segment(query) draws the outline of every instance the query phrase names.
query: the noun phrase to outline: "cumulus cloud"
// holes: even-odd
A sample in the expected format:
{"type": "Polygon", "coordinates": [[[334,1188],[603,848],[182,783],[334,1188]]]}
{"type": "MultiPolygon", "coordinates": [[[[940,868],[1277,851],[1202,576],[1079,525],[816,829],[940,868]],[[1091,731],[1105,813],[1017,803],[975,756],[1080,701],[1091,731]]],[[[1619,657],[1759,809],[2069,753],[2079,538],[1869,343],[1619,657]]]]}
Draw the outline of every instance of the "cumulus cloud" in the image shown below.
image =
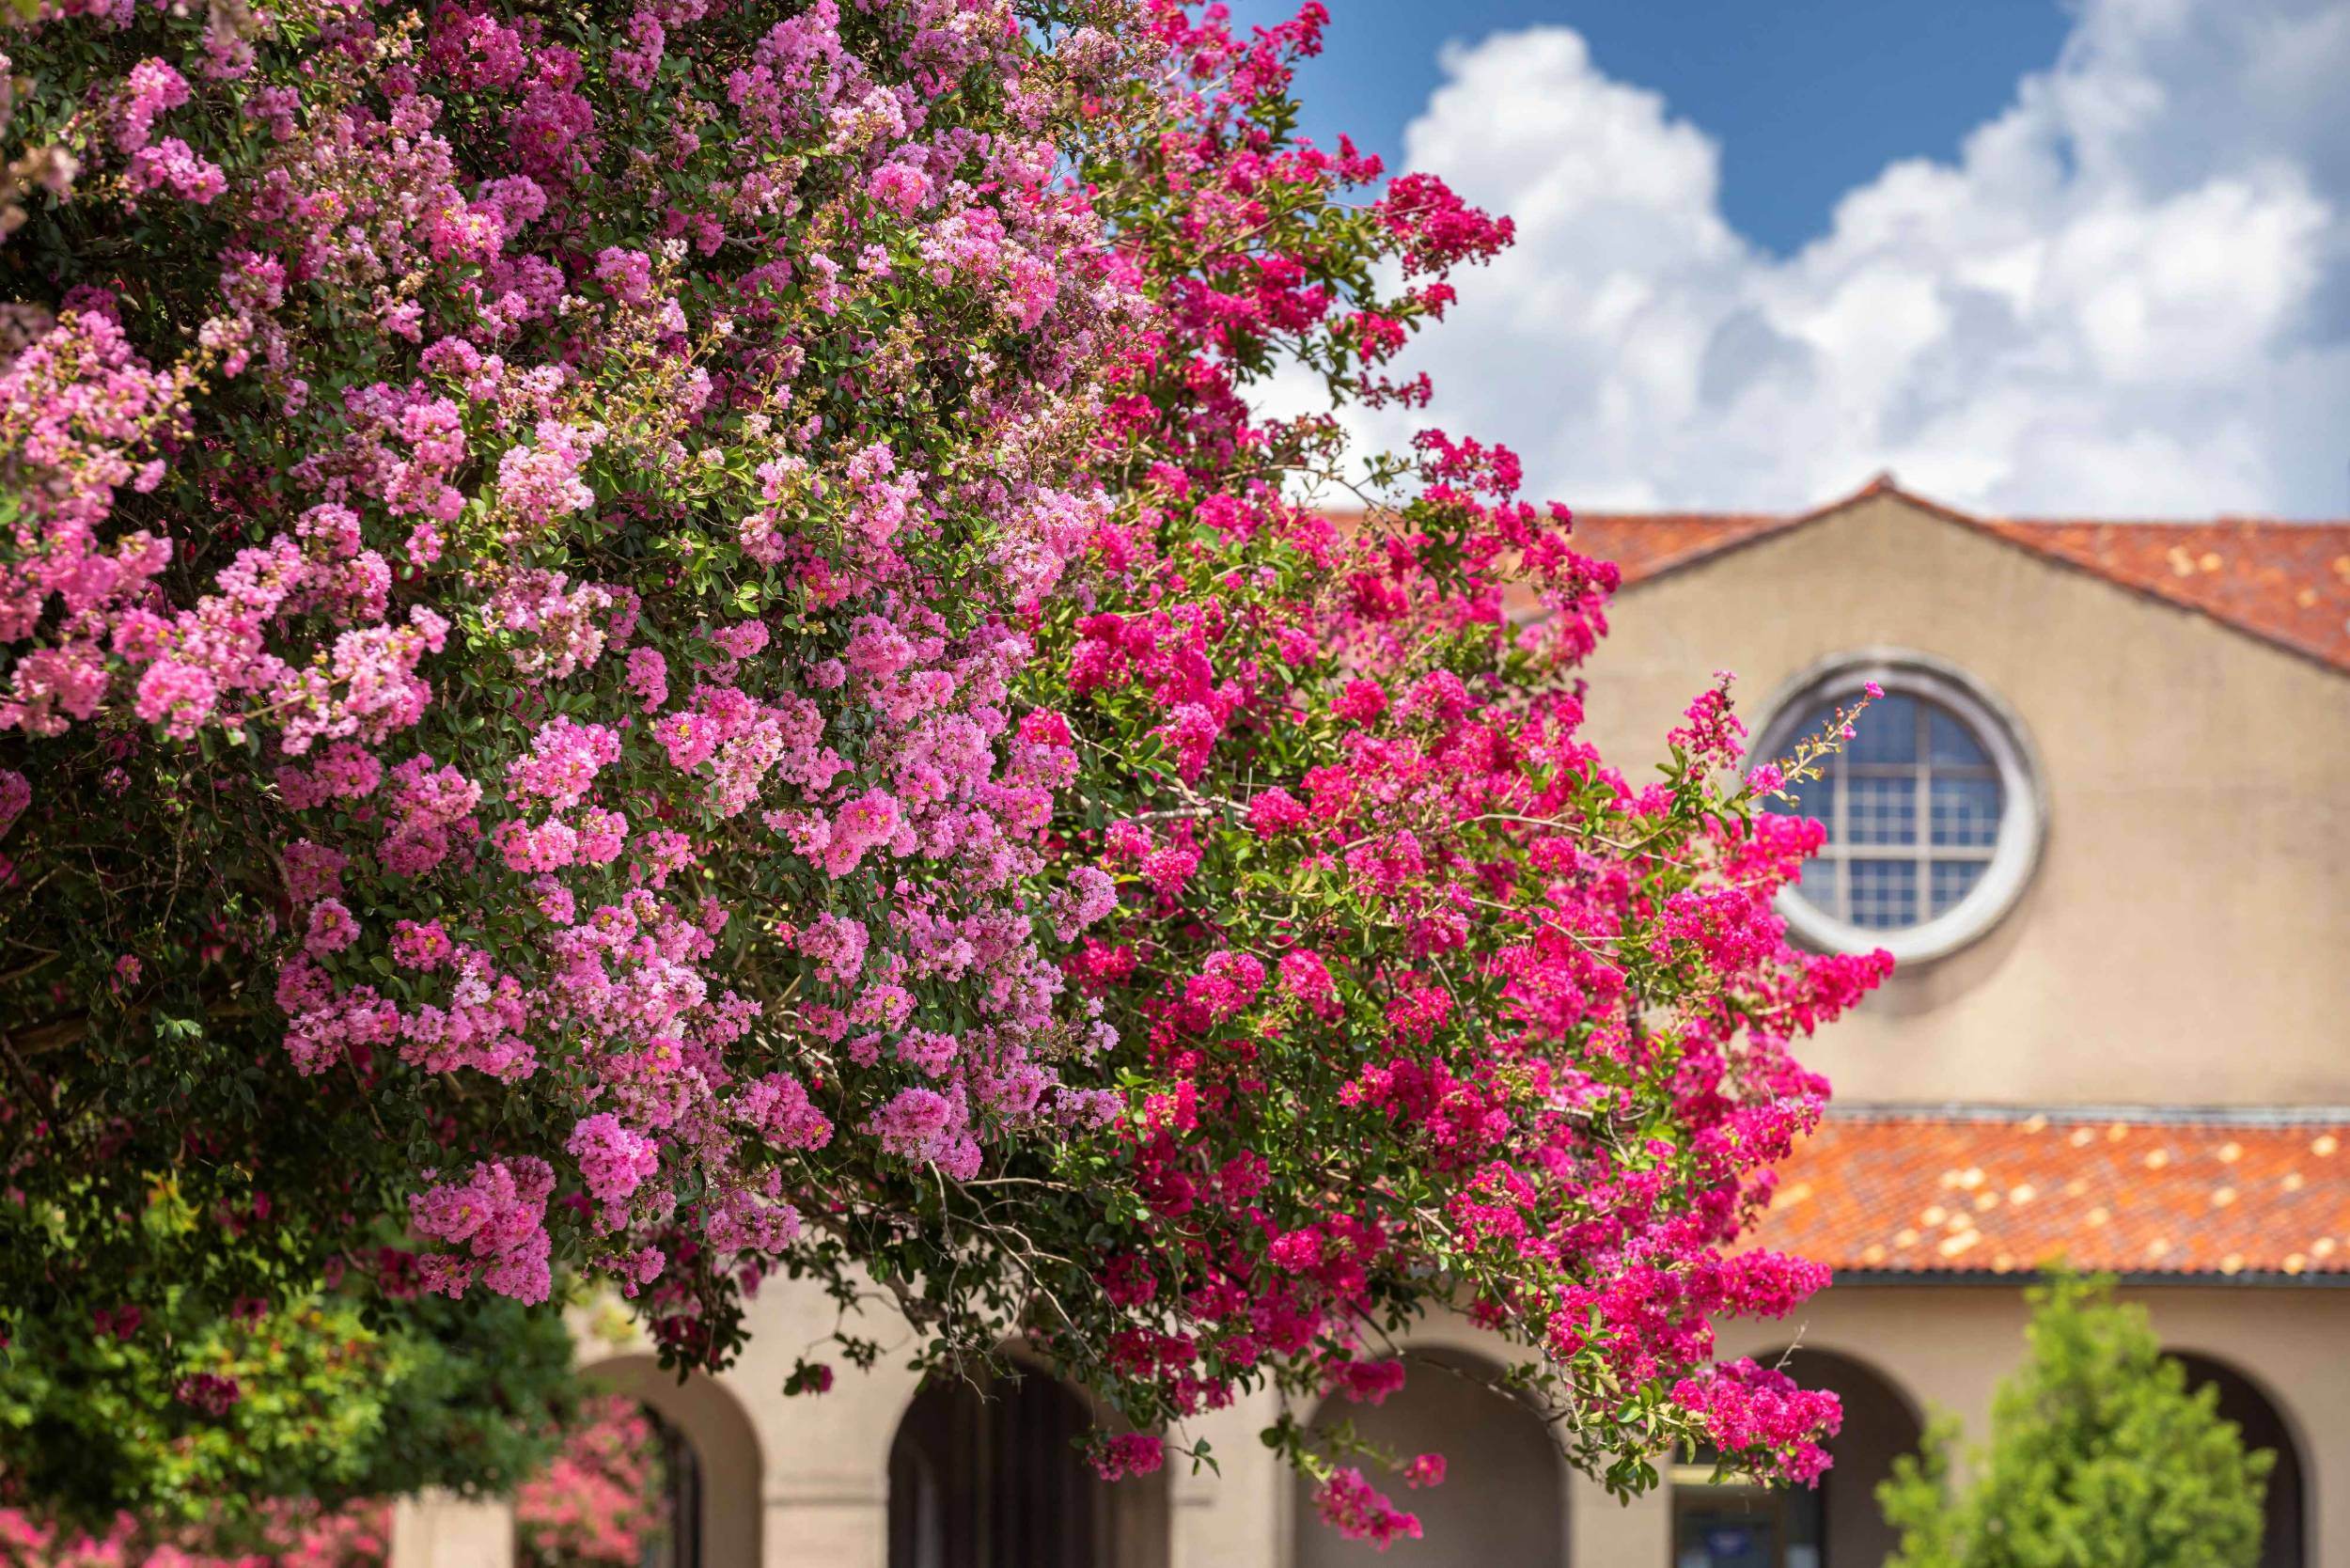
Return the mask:
{"type": "MultiPolygon", "coordinates": [[[[1443,82],[1405,134],[1406,161],[1517,220],[1519,243],[1491,269],[1463,280],[1463,300],[1409,363],[1436,378],[1434,422],[1516,447],[1540,491],[1585,507],[1800,508],[1845,492],[1883,468],[1927,494],[1998,511],[2158,515],[2245,511],[2341,515],[2350,498],[2350,122],[2339,96],[2350,74],[2350,8],[2333,0],[2085,0],[2057,65],[2021,80],[2012,104],[1968,135],[1957,163],[1899,162],[1841,199],[1829,232],[1793,257],[1771,257],[1732,230],[1718,207],[1719,149],[1654,93],[1606,76],[1575,31],[1544,26],[1446,48],[1443,82]]],[[[1836,86],[1825,79],[1788,85],[1788,113],[1836,86]]]]}

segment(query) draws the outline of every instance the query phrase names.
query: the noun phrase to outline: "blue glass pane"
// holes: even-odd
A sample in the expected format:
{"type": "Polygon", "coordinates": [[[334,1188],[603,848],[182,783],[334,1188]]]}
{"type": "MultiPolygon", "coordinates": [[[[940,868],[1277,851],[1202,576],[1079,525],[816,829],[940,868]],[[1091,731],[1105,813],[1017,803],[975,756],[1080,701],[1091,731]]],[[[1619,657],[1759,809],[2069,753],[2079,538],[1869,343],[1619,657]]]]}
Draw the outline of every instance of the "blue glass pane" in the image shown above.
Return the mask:
{"type": "Polygon", "coordinates": [[[2002,811],[2002,788],[1998,778],[1949,777],[1935,776],[1931,782],[1931,841],[1936,845],[1989,847],[1997,842],[2002,811]]]}
{"type": "Polygon", "coordinates": [[[1915,762],[1918,759],[1918,704],[1916,698],[1902,693],[1892,693],[1872,701],[1866,711],[1855,721],[1856,737],[1849,745],[1845,755],[1853,761],[1863,763],[1888,763],[1915,762]]]}
{"type": "Polygon", "coordinates": [[[1919,923],[1917,864],[1909,860],[1857,860],[1845,863],[1850,882],[1850,919],[1853,924],[1873,930],[1897,929],[1919,923]]]}
{"type": "Polygon", "coordinates": [[[1803,866],[1799,880],[1800,895],[1815,908],[1832,915],[1839,914],[1841,907],[1838,893],[1840,865],[1837,861],[1817,857],[1803,866]]]}
{"type": "Polygon", "coordinates": [[[1848,841],[1854,844],[1896,845],[1916,843],[1919,833],[1917,779],[1908,776],[1889,778],[1862,776],[1844,779],[1847,792],[1846,830],[1848,841]]]}
{"type": "Polygon", "coordinates": [[[1930,759],[1935,764],[1990,766],[1991,760],[1987,753],[1969,729],[1953,715],[1940,709],[1929,709],[1929,742],[1930,759]]]}
{"type": "Polygon", "coordinates": [[[1932,865],[1931,914],[1937,917],[1958,904],[1979,881],[1987,865],[1984,861],[1937,861],[1932,865]]]}

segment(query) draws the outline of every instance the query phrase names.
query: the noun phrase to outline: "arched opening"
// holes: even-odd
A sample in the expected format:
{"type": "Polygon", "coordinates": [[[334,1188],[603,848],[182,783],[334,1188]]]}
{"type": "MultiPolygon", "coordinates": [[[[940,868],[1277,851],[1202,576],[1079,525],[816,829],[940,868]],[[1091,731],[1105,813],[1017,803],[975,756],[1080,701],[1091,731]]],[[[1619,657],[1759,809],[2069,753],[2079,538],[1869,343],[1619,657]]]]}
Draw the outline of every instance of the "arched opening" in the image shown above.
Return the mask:
{"type": "Polygon", "coordinates": [[[1301,1477],[1295,1484],[1294,1568],[1535,1568],[1567,1562],[1563,1464],[1541,1418],[1522,1402],[1496,1386],[1500,1372],[1480,1360],[1446,1351],[1413,1354],[1403,1388],[1375,1405],[1332,1394],[1318,1410],[1313,1426],[1324,1431],[1351,1419],[1355,1436],[1407,1460],[1424,1452],[1445,1456],[1448,1477],[1436,1487],[1407,1490],[1400,1478],[1365,1471],[1367,1479],[1422,1522],[1421,1538],[1396,1541],[1384,1554],[1339,1534],[1318,1516],[1312,1486],[1301,1477]]]}
{"type": "Polygon", "coordinates": [[[595,1394],[583,1401],[575,1425],[549,1467],[518,1488],[514,1501],[514,1559],[519,1568],[703,1568],[703,1476],[698,1456],[684,1435],[647,1405],[620,1394],[595,1394]]]}
{"type": "MultiPolygon", "coordinates": [[[[1821,1350],[1800,1349],[1786,1358],[1786,1369],[1805,1386],[1835,1392],[1844,1404],[1841,1429],[1827,1445],[1833,1466],[1815,1488],[1768,1487],[1734,1480],[1716,1484],[1710,1454],[1674,1466],[1674,1568],[1877,1568],[1899,1543],[1879,1512],[1874,1494],[1901,1454],[1916,1451],[1922,1435],[1920,1419],[1888,1380],[1855,1358],[1821,1350]]],[[[1777,1357],[1757,1357],[1768,1366],[1777,1357]]]]}
{"type": "Polygon", "coordinates": [[[2190,1388],[2212,1386],[2217,1388],[2217,1411],[2220,1418],[2236,1425],[2247,1450],[2271,1450],[2277,1455],[2267,1484],[2260,1568],[2301,1568],[2306,1560],[2306,1510],[2304,1475],[2296,1444],[2281,1412],[2251,1380],[2223,1362],[2201,1355],[2172,1353],[2186,1369],[2190,1388]]]}
{"type": "MultiPolygon", "coordinates": [[[[734,1397],[709,1376],[664,1371],[652,1356],[627,1356],[586,1369],[589,1411],[600,1418],[586,1428],[597,1446],[558,1462],[551,1495],[559,1497],[568,1485],[581,1499],[557,1508],[620,1509],[625,1529],[605,1532],[592,1550],[567,1544],[566,1554],[533,1553],[528,1494],[517,1497],[517,1562],[524,1568],[614,1563],[630,1568],[722,1568],[761,1561],[761,1461],[755,1430],[734,1397]],[[634,1490],[634,1508],[622,1508],[624,1496],[634,1490]],[[600,1467],[608,1479],[600,1486],[593,1478],[600,1467]]],[[[557,1538],[571,1544],[582,1535],[576,1529],[557,1538]]]]}
{"type": "Polygon", "coordinates": [[[703,1524],[705,1488],[700,1459],[684,1433],[647,1406],[646,1413],[654,1427],[660,1453],[660,1494],[668,1527],[666,1538],[659,1542],[654,1552],[640,1558],[641,1568],[705,1568],[703,1524]]]}
{"type": "Polygon", "coordinates": [[[1163,1477],[1155,1475],[1105,1483],[1093,1470],[1077,1444],[1096,1424],[1083,1400],[1047,1373],[1032,1370],[1016,1376],[984,1376],[976,1382],[940,1376],[930,1378],[904,1413],[891,1447],[888,1475],[888,1568],[1164,1568],[1167,1516],[1163,1477]]]}

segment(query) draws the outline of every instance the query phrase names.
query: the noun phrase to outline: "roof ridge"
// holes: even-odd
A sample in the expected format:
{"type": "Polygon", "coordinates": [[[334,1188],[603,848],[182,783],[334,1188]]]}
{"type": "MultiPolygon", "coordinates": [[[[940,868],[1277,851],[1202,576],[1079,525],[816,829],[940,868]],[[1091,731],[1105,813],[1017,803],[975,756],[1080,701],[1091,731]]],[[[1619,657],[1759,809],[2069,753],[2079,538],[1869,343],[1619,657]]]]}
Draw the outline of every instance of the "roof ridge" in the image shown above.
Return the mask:
{"type": "Polygon", "coordinates": [[[1882,497],[1895,497],[1916,510],[2024,549],[2041,558],[2232,627],[2239,632],[2340,671],[2350,670],[2350,519],[2293,519],[2223,515],[2198,519],[2111,519],[1981,515],[1904,490],[1888,475],[1880,475],[1851,494],[1808,511],[1790,513],[1590,510],[1575,514],[1589,553],[1616,562],[1626,588],[1882,497]]]}

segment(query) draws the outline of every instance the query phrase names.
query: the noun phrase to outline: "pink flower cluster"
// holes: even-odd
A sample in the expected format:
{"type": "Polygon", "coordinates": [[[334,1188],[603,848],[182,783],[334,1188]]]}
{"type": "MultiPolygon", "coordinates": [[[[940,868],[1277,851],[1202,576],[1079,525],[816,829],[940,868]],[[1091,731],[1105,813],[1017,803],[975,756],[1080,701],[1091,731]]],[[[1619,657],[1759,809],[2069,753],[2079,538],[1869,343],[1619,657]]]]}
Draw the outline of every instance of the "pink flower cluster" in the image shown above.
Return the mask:
{"type": "Polygon", "coordinates": [[[1720,1362],[1702,1374],[1679,1380],[1672,1389],[1674,1401],[1699,1417],[1715,1446],[1725,1452],[1759,1450],[1788,1453],[1784,1467],[1789,1479],[1813,1484],[1829,1465],[1820,1438],[1834,1435],[1841,1425],[1841,1408],[1834,1395],[1798,1388],[1784,1372],[1743,1359],[1720,1362]]]}
{"type": "MultiPolygon", "coordinates": [[[[1397,179],[1371,210],[1404,293],[1378,301],[1326,285],[1357,232],[1320,218],[1377,167],[1344,146],[1335,157],[1266,130],[1294,58],[1318,48],[1321,7],[1250,36],[1171,2],[1152,7],[1154,33],[1183,66],[1183,133],[1162,138],[1147,169],[1164,194],[1152,217],[1217,240],[1170,280],[1158,332],[1134,349],[1104,453],[1150,474],[1137,524],[1096,528],[1084,603],[1058,644],[1082,744],[1129,747],[1089,843],[1122,891],[1109,930],[1065,963],[1148,1061],[1124,1157],[1156,1227],[1096,1270],[1129,1328],[1116,1340],[1124,1393],[1172,1420],[1222,1405],[1258,1376],[1376,1402],[1401,1384],[1401,1366],[1357,1354],[1363,1327],[1441,1276],[1447,1299],[1543,1355],[1560,1394],[1636,1448],[1692,1434],[1802,1478],[1834,1416],[1827,1396],[1778,1397],[1759,1379],[1709,1372],[1716,1316],[1781,1314],[1826,1281],[1823,1269],[1737,1246],[1769,1188],[1768,1166],[1818,1120],[1827,1088],[1786,1049],[1878,982],[1887,960],[1795,952],[1770,901],[1817,845],[1817,831],[1735,804],[1742,731],[1724,687],[1700,696],[1670,740],[1690,760],[1666,783],[1634,789],[1584,742],[1577,665],[1603,635],[1615,570],[1574,552],[1568,513],[1516,499],[1521,465],[1508,450],[1426,431],[1413,447],[1418,494],[1348,523],[1320,515],[1256,478],[1322,432],[1252,410],[1246,387],[1277,343],[1371,405],[1424,401],[1425,383],[1389,380],[1382,366],[1452,298],[1447,270],[1492,257],[1512,232],[1425,174],[1397,179]],[[1325,1198],[1288,1194],[1252,1151],[1312,1148],[1325,1198]],[[1504,616],[1504,586],[1548,613],[1524,632],[1504,616]],[[1669,1391],[1679,1416],[1648,1422],[1669,1391]]],[[[1382,1545],[1419,1528],[1351,1468],[1330,1468],[1316,1501],[1334,1527],[1382,1545]]],[[[1407,1485],[1439,1482],[1440,1457],[1406,1466],[1407,1485]]]]}
{"type": "Polygon", "coordinates": [[[1336,1469],[1315,1493],[1315,1507],[1322,1519],[1346,1538],[1364,1542],[1382,1552],[1400,1540],[1418,1540],[1422,1534],[1420,1520],[1414,1514],[1395,1508],[1391,1501],[1370,1484],[1357,1467],[1345,1466],[1336,1469]]]}
{"type": "Polygon", "coordinates": [[[275,990],[290,1062],[306,1075],[486,1075],[572,1130],[562,1148],[484,1151],[470,1178],[429,1184],[412,1202],[431,1288],[544,1298],[571,1191],[592,1215],[588,1250],[633,1287],[682,1250],[712,1275],[763,1268],[797,1233],[798,1160],[848,1131],[888,1166],[976,1173],[990,1143],[1099,1121],[1108,1097],[1061,1081],[1112,1038],[1046,951],[1113,913],[1116,884],[1093,866],[1047,867],[1045,834],[1077,768],[1067,724],[1022,718],[1030,618],[1109,512],[1091,479],[1036,458],[1038,431],[1087,423],[1104,346],[1146,309],[1053,142],[1072,106],[1033,95],[981,134],[947,110],[955,82],[1016,82],[1036,55],[1009,4],[901,0],[884,26],[822,5],[753,25],[691,0],[638,8],[603,63],[485,3],[435,8],[413,64],[339,47],[313,61],[268,17],[227,55],[136,55],[97,94],[129,196],[166,194],[225,213],[216,285],[189,358],[159,368],[132,347],[113,296],[84,287],[0,363],[0,457],[22,505],[0,541],[1,727],[52,738],[79,724],[137,724],[159,757],[223,742],[264,761],[285,902],[275,990]],[[786,326],[796,295],[823,321],[884,288],[973,355],[952,368],[874,360],[862,386],[838,380],[841,353],[870,356],[863,325],[786,326]],[[263,492],[198,386],[208,376],[307,424],[263,492]],[[812,157],[868,204],[838,255],[822,248],[779,168],[812,157]],[[878,421],[843,444],[809,410],[838,393],[919,409],[934,375],[954,376],[969,414],[878,421]],[[631,163],[697,199],[626,212],[639,233],[582,245],[615,169],[631,163]],[[124,510],[190,451],[209,453],[204,504],[124,510]],[[674,97],[675,135],[639,147],[610,139],[647,92],[674,97]],[[713,540],[656,494],[655,475],[696,508],[749,520],[713,540]],[[766,587],[712,619],[703,572],[766,587]],[[807,868],[818,884],[747,892],[743,869],[807,868]],[[459,152],[452,108],[504,136],[459,152]],[[959,1027],[912,1027],[951,1002],[959,1027]]]}
{"type": "Polygon", "coordinates": [[[546,1301],[550,1292],[549,1238],[543,1227],[547,1200],[555,1186],[554,1170],[543,1161],[524,1157],[517,1160],[478,1163],[467,1182],[436,1185],[411,1199],[412,1223],[419,1235],[463,1250],[429,1255],[420,1261],[425,1288],[452,1296],[462,1295],[477,1278],[489,1289],[527,1303],[546,1301]]]}

